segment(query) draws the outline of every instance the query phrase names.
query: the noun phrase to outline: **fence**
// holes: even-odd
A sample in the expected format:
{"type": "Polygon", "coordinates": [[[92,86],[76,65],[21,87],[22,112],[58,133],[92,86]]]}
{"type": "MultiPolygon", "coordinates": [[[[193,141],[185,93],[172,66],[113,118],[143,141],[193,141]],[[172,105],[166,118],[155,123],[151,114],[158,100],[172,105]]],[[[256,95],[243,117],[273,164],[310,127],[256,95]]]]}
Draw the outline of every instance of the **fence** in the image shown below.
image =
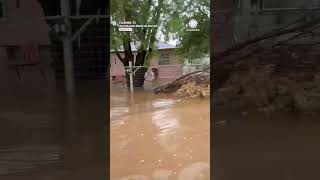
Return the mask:
{"type": "MultiPolygon", "coordinates": [[[[209,66],[209,64],[191,64],[187,65],[178,64],[174,65],[159,65],[154,67],[158,69],[158,78],[151,81],[152,86],[157,86],[171,82],[180,77],[189,73],[205,68],[209,66]]],[[[126,73],[127,87],[132,89],[133,90],[134,87],[141,87],[145,85],[146,84],[150,84],[150,82],[144,83],[147,81],[144,81],[144,76],[148,68],[147,66],[125,66],[126,73]],[[130,77],[130,74],[132,74],[132,77],[130,77]]],[[[151,87],[154,88],[156,87],[151,87]]]]}

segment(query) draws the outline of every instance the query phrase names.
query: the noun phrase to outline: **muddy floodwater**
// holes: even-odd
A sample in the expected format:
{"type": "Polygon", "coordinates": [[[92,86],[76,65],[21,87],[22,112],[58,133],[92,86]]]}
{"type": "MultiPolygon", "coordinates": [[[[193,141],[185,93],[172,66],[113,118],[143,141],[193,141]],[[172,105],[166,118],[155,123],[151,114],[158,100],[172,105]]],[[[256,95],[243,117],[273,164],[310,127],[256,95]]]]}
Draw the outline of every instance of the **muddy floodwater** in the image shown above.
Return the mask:
{"type": "Polygon", "coordinates": [[[311,116],[286,112],[261,112],[249,109],[234,110],[228,109],[210,108],[209,100],[192,99],[182,100],[166,95],[157,95],[144,91],[136,91],[132,95],[124,90],[111,90],[110,122],[108,118],[105,86],[99,82],[84,82],[71,100],[59,92],[48,94],[41,94],[31,88],[19,88],[6,94],[0,93],[0,180],[68,180],[109,179],[105,173],[108,169],[106,161],[109,147],[107,136],[109,132],[106,126],[110,123],[110,168],[111,180],[167,180],[209,180],[214,175],[217,180],[315,180],[319,179],[320,156],[320,122],[318,116],[311,116]],[[214,145],[210,154],[210,111],[214,113],[213,120],[218,122],[216,128],[212,128],[211,132],[214,138],[214,145]],[[212,157],[216,160],[213,164],[208,163],[212,157]],[[209,173],[209,169],[214,170],[214,174],[209,173]]]}
{"type": "Polygon", "coordinates": [[[112,180],[126,180],[137,179],[145,180],[149,179],[160,180],[210,180],[210,101],[198,99],[180,100],[168,95],[155,95],[152,93],[141,90],[137,90],[132,94],[124,90],[111,90],[111,105],[110,114],[111,120],[110,129],[110,149],[111,167],[110,171],[112,180]]]}
{"type": "Polygon", "coordinates": [[[0,93],[0,178],[2,180],[72,180],[105,179],[106,175],[107,140],[106,139],[106,111],[107,103],[105,99],[105,88],[102,82],[83,82],[83,84],[78,88],[74,97],[69,99],[64,93],[59,91],[45,94],[40,93],[35,89],[24,87],[7,94],[0,93]]]}
{"type": "Polygon", "coordinates": [[[216,137],[215,140],[215,175],[216,179],[223,180],[283,180],[319,179],[320,155],[320,122],[318,116],[311,116],[289,112],[272,112],[268,113],[247,109],[233,111],[229,109],[214,109],[215,119],[221,122],[213,132],[216,137]]]}

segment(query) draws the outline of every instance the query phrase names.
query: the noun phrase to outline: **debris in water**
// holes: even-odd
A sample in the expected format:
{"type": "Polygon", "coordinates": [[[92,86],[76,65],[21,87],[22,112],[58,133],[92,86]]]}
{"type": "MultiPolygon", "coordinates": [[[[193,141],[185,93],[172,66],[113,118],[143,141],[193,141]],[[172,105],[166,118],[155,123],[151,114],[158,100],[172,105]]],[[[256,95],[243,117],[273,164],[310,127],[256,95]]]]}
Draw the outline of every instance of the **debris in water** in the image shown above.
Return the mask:
{"type": "Polygon", "coordinates": [[[248,115],[248,112],[246,111],[244,111],[240,113],[244,116],[248,115]]]}
{"type": "Polygon", "coordinates": [[[227,124],[227,120],[223,120],[221,121],[217,121],[216,124],[218,126],[222,126],[227,124]]]}
{"type": "Polygon", "coordinates": [[[189,98],[189,97],[193,98],[198,97],[206,97],[210,96],[210,86],[204,87],[201,86],[196,84],[196,82],[192,82],[192,81],[182,85],[176,92],[176,95],[182,97],[189,98]]]}

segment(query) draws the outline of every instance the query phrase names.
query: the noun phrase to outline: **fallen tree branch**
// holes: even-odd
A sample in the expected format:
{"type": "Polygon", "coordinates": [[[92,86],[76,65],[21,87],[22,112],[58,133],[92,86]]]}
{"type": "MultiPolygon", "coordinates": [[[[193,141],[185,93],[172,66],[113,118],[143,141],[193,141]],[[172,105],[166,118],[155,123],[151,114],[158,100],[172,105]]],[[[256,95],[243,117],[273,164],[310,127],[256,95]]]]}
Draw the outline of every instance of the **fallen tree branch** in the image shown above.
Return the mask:
{"type": "Polygon", "coordinates": [[[210,68],[211,67],[207,67],[201,70],[195,71],[186,75],[183,76],[168,84],[158,87],[154,89],[154,93],[156,93],[156,94],[166,90],[167,89],[168,89],[172,87],[177,85],[178,83],[179,82],[187,77],[188,77],[194,74],[201,73],[208,71],[210,68]]]}

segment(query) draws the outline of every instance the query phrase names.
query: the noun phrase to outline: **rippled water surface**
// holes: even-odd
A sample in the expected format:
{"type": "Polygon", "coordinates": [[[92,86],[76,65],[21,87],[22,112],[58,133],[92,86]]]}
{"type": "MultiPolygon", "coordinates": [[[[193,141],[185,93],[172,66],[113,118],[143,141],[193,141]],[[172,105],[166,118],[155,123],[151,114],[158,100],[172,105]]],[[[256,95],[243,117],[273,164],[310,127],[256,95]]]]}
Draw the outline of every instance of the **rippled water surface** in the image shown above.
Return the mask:
{"type": "Polygon", "coordinates": [[[217,128],[211,130],[215,138],[215,144],[213,148],[215,163],[209,166],[210,152],[210,121],[209,116],[210,108],[209,101],[197,99],[181,100],[165,95],[157,95],[144,91],[136,91],[132,94],[119,90],[112,90],[110,98],[111,102],[110,115],[111,119],[109,123],[107,116],[106,88],[97,83],[85,83],[77,92],[75,97],[69,98],[62,94],[58,93],[47,95],[40,95],[32,88],[33,96],[25,88],[18,92],[12,92],[7,95],[0,94],[0,180],[71,180],[106,179],[106,161],[108,154],[106,126],[110,123],[110,136],[111,180],[142,180],[146,179],[155,180],[206,180],[210,179],[209,169],[215,169],[216,180],[286,180],[319,179],[320,155],[320,122],[318,116],[310,116],[281,112],[266,113],[248,109],[236,110],[212,108],[215,120],[219,122],[217,128]]]}
{"type": "Polygon", "coordinates": [[[92,83],[85,83],[82,87],[78,89],[74,97],[68,97],[64,94],[58,91],[47,95],[42,95],[33,89],[31,93],[27,86],[15,91],[8,95],[0,94],[0,180],[72,180],[101,179],[105,178],[106,165],[105,160],[107,156],[106,151],[106,138],[104,128],[106,125],[106,111],[107,103],[105,97],[105,87],[101,86],[102,82],[96,82],[92,83]]]}
{"type": "Polygon", "coordinates": [[[111,130],[110,134],[111,142],[110,146],[111,150],[111,179],[118,180],[140,179],[171,180],[210,180],[210,105],[209,100],[201,100],[197,99],[189,100],[181,100],[165,95],[157,95],[144,91],[136,91],[132,94],[125,91],[117,91],[111,91],[111,130]]]}

